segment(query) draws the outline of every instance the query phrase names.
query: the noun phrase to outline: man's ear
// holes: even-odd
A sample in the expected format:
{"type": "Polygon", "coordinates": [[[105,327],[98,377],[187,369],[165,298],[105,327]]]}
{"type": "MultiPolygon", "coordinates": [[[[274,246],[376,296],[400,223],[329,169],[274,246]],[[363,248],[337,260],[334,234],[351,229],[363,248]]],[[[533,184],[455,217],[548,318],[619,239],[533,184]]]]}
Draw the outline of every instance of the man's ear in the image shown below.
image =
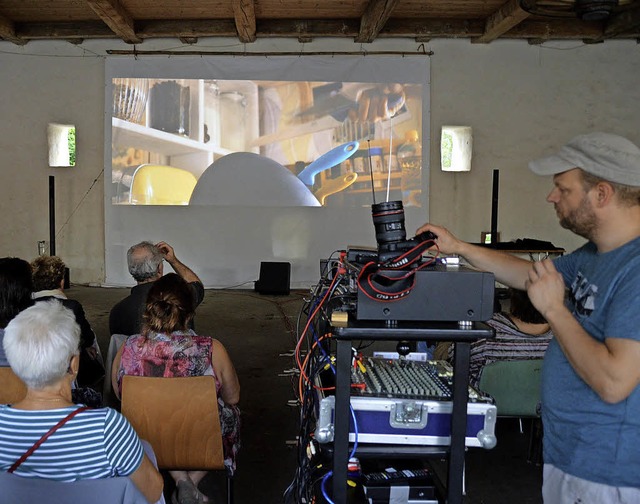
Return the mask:
{"type": "Polygon", "coordinates": [[[613,186],[609,183],[605,181],[601,181],[595,185],[594,189],[596,198],[596,204],[599,206],[604,206],[609,203],[612,199],[615,193],[613,186]]]}

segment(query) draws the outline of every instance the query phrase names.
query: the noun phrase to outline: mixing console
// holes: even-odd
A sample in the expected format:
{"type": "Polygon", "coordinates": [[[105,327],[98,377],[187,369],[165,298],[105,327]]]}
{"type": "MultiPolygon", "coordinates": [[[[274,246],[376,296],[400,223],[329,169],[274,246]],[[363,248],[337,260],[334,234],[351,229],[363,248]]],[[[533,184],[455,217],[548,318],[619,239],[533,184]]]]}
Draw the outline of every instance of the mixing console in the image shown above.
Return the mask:
{"type": "MultiPolygon", "coordinates": [[[[366,357],[361,360],[359,365],[353,367],[351,376],[352,388],[352,395],[375,397],[404,398],[443,401],[450,401],[452,397],[453,373],[452,367],[445,361],[431,361],[423,362],[401,359],[388,359],[372,357],[366,357]]],[[[469,402],[491,402],[491,400],[472,387],[469,387],[469,402]]]]}

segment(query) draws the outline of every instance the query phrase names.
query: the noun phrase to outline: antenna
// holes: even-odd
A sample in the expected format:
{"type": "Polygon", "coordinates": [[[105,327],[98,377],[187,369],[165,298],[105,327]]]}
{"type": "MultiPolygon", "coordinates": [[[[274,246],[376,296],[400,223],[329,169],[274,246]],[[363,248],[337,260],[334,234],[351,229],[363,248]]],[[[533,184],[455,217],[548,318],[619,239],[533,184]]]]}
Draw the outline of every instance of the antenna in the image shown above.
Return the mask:
{"type": "Polygon", "coordinates": [[[368,152],[368,156],[370,172],[371,185],[372,195],[373,204],[375,205],[376,203],[375,191],[373,173],[371,157],[370,139],[367,139],[368,147],[367,146],[368,152]]]}
{"type": "Polygon", "coordinates": [[[389,152],[388,161],[387,184],[386,201],[388,202],[390,197],[391,175],[391,170],[392,166],[391,159],[392,161],[393,133],[393,125],[392,123],[393,119],[393,115],[389,119],[389,152]]]}

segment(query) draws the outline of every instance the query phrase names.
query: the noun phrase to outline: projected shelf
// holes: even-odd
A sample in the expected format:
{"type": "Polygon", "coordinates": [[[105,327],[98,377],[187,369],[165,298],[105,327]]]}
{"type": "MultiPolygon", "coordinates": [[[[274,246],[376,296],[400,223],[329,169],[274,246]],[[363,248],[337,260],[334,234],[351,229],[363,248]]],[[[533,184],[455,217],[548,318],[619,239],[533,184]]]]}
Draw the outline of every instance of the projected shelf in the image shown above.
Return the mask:
{"type": "Polygon", "coordinates": [[[172,156],[197,153],[209,153],[222,156],[231,153],[229,150],[204,143],[185,137],[175,134],[169,133],[119,119],[114,117],[112,119],[113,135],[112,140],[114,145],[120,147],[125,147],[134,146],[140,149],[168,156],[172,156]]]}
{"type": "MultiPolygon", "coordinates": [[[[369,174],[361,174],[359,177],[357,182],[351,187],[346,190],[354,194],[363,193],[371,193],[371,180],[369,174]]],[[[386,189],[388,180],[388,174],[373,173],[374,185],[376,189],[386,189]]],[[[401,172],[392,172],[390,176],[391,181],[390,184],[390,190],[400,190],[401,172]]]]}

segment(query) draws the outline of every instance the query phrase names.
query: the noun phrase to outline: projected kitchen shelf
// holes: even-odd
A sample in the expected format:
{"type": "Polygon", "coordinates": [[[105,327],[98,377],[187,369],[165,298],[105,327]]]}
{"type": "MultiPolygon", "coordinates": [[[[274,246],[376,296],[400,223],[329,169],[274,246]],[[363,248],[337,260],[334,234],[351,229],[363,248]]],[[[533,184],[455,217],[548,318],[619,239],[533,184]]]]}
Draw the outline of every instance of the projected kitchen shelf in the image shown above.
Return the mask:
{"type": "Polygon", "coordinates": [[[162,131],[112,117],[113,135],[113,142],[115,146],[122,147],[135,146],[136,148],[169,156],[199,153],[211,153],[221,155],[229,154],[231,151],[220,147],[200,142],[187,137],[162,131]]]}

